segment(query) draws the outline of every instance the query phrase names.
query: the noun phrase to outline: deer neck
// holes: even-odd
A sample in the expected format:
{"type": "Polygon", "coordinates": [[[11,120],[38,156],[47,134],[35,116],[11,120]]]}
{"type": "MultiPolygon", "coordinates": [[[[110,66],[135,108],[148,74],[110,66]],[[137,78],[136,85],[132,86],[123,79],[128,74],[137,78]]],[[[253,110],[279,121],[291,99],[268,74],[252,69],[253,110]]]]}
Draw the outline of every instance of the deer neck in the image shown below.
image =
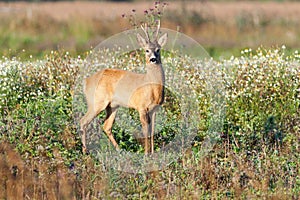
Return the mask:
{"type": "Polygon", "coordinates": [[[148,63],[146,66],[146,79],[149,81],[163,85],[164,85],[165,79],[164,71],[162,67],[162,64],[152,64],[148,63]]]}

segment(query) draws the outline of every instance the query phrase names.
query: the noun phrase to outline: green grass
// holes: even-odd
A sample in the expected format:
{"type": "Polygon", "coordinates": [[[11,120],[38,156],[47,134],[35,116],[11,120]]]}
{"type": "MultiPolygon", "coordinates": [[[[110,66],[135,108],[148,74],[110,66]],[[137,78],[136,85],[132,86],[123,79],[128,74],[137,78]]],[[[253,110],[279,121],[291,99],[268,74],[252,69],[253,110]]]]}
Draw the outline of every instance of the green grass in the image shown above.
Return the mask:
{"type": "MultiPolygon", "coordinates": [[[[216,72],[220,73],[225,89],[222,94],[226,105],[226,113],[222,130],[218,135],[215,146],[206,156],[202,155],[201,147],[206,136],[204,129],[207,129],[210,109],[210,97],[205,89],[205,77],[203,82],[199,77],[206,74],[201,69],[193,69],[175,68],[179,72],[185,71],[186,79],[191,80],[191,85],[197,94],[199,101],[199,126],[200,132],[186,152],[182,152],[177,159],[160,171],[132,174],[109,168],[100,160],[95,159],[92,155],[82,155],[80,138],[77,132],[78,126],[72,102],[74,97],[74,87],[83,59],[74,58],[68,54],[55,52],[49,54],[40,60],[31,59],[27,61],[5,58],[0,59],[0,96],[1,116],[0,121],[1,141],[0,150],[3,161],[0,166],[2,170],[1,182],[8,184],[16,179],[15,188],[19,188],[19,194],[35,199],[47,198],[52,194],[65,199],[75,198],[80,199],[86,197],[116,199],[199,199],[265,198],[286,199],[297,198],[300,194],[299,164],[300,112],[300,83],[299,52],[288,53],[286,49],[279,48],[271,49],[260,48],[256,51],[247,49],[242,51],[241,56],[213,61],[216,72]],[[20,161],[11,155],[14,150],[20,157],[20,161]],[[8,149],[7,143],[16,150],[8,149]]],[[[121,146],[127,150],[142,151],[142,147],[128,135],[124,136],[121,127],[114,127],[114,133],[120,135],[118,141],[123,141],[121,146]]],[[[1,198],[9,198],[8,194],[17,195],[8,188],[1,187],[1,198]]],[[[167,140],[174,124],[171,120],[163,130],[167,140]]],[[[171,117],[176,111],[176,99],[167,105],[171,111],[171,117]]],[[[163,145],[164,138],[155,141],[157,146],[163,145]]],[[[188,58],[182,58],[181,63],[189,63],[188,58]]],[[[124,62],[121,57],[113,62],[124,62]]],[[[99,117],[99,124],[103,124],[103,118],[99,117]]]]}

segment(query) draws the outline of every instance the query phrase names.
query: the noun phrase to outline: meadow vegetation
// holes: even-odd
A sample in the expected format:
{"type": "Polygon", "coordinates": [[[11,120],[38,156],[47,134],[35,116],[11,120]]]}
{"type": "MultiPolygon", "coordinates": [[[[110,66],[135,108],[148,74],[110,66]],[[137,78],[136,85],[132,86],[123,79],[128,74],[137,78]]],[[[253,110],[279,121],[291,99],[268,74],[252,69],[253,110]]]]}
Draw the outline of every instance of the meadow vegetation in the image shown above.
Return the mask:
{"type": "MultiPolygon", "coordinates": [[[[222,130],[218,135],[214,148],[205,157],[201,153],[201,146],[206,134],[200,134],[186,151],[167,167],[160,171],[130,174],[107,167],[91,155],[82,155],[77,123],[73,119],[72,103],[75,79],[84,62],[80,57],[75,58],[66,53],[52,52],[41,60],[29,59],[26,63],[17,58],[11,59],[3,57],[0,62],[1,70],[0,92],[1,100],[1,183],[1,198],[14,197],[28,197],[34,199],[79,198],[108,198],[129,199],[150,198],[167,199],[182,198],[191,199],[200,197],[207,198],[261,198],[296,199],[300,191],[299,169],[300,97],[300,84],[299,51],[287,56],[284,48],[266,49],[262,47],[256,50],[246,49],[242,51],[241,56],[219,61],[207,60],[215,65],[222,75],[222,82],[226,89],[224,94],[226,113],[222,130]]],[[[202,67],[190,69],[178,65],[176,70],[180,72],[184,70],[199,96],[199,107],[203,117],[209,116],[209,96],[205,95],[202,84],[197,84],[202,67]]],[[[166,54],[164,59],[172,58],[173,54],[166,54]]],[[[209,125],[202,123],[202,129],[209,125]]],[[[122,58],[118,59],[114,62],[122,62],[122,58]]],[[[98,120],[103,124],[103,117],[98,120]]],[[[188,58],[183,62],[189,63],[188,58]]]]}
{"type": "MultiPolygon", "coordinates": [[[[0,62],[0,199],[215,199],[297,199],[300,194],[300,148],[300,51],[290,50],[283,46],[271,48],[262,46],[256,49],[246,48],[234,56],[222,59],[209,58],[199,61],[187,56],[178,55],[174,52],[162,51],[163,61],[167,76],[166,81],[171,81],[176,89],[180,83],[172,82],[172,73],[178,73],[189,87],[191,95],[196,97],[198,123],[195,131],[197,135],[186,149],[178,155],[178,158],[159,171],[127,173],[108,166],[92,154],[82,155],[77,112],[86,109],[84,104],[74,108],[74,102],[78,77],[82,76],[82,69],[86,66],[87,58],[91,55],[91,51],[75,56],[67,51],[49,51],[37,58],[31,57],[32,51],[19,52],[17,57],[13,51],[4,52],[0,62]],[[222,90],[218,94],[222,100],[222,106],[225,110],[220,131],[215,134],[213,148],[207,153],[203,154],[213,106],[212,97],[207,89],[211,72],[218,75],[218,81],[222,86],[222,90]]],[[[167,88],[165,105],[171,118],[157,135],[156,142],[156,151],[172,138],[180,115],[178,99],[172,93],[172,88],[167,88]]],[[[143,54],[139,50],[133,54],[119,54],[107,51],[102,53],[112,57],[110,65],[118,65],[121,69],[132,70],[142,61],[143,54]]],[[[123,127],[115,127],[113,131],[121,147],[127,151],[142,152],[144,148],[123,127]]],[[[7,33],[6,37],[17,37],[3,42],[18,42],[17,36],[7,33]]],[[[100,128],[103,123],[104,115],[100,115],[96,120],[100,128]]],[[[78,27],[79,31],[85,30],[87,39],[93,35],[87,29],[78,27]]],[[[195,16],[195,23],[202,23],[195,16]]],[[[42,40],[37,40],[36,45],[40,44],[42,40]]],[[[21,45],[17,49],[27,48],[21,45]]],[[[23,38],[27,34],[20,34],[23,38]]],[[[134,15],[134,12],[126,16],[134,15]]]]}

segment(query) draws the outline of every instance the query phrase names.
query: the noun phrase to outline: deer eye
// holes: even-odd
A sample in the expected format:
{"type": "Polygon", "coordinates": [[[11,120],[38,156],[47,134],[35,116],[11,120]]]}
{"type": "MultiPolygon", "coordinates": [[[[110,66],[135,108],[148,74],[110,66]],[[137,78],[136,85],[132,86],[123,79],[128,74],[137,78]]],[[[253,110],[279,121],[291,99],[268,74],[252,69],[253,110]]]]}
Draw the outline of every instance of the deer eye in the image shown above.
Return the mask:
{"type": "Polygon", "coordinates": [[[160,51],[160,49],[158,49],[157,48],[156,53],[159,53],[160,51]]]}
{"type": "Polygon", "coordinates": [[[149,53],[150,52],[147,48],[146,51],[146,53],[149,53]]]}

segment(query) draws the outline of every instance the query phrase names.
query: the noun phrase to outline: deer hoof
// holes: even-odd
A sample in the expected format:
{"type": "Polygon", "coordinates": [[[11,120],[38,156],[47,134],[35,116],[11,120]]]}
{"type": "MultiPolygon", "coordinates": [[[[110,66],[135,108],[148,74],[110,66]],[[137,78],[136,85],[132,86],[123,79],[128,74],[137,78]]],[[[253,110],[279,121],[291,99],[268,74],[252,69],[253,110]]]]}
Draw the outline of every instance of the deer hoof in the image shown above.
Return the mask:
{"type": "Polygon", "coordinates": [[[82,153],[84,154],[88,154],[88,151],[86,147],[82,147],[82,153]]]}

